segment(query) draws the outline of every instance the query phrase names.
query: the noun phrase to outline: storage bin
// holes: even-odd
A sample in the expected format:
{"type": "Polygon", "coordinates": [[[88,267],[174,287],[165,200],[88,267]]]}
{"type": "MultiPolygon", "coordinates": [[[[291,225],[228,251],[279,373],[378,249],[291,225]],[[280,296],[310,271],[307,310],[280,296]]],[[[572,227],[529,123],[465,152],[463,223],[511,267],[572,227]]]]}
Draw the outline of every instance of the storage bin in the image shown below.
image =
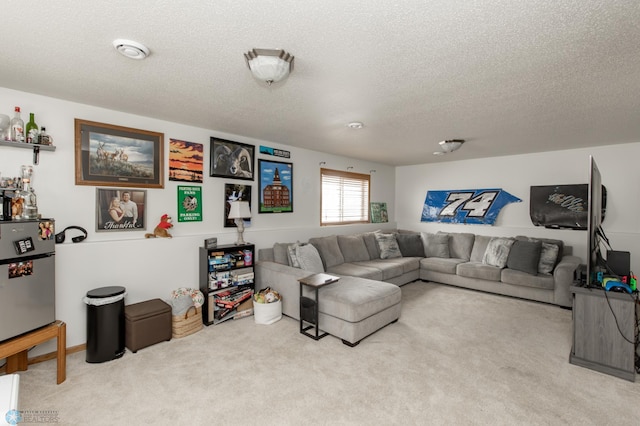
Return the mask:
{"type": "Polygon", "coordinates": [[[176,315],[172,315],[172,334],[173,338],[179,338],[188,336],[197,332],[203,328],[202,313],[202,308],[200,307],[190,306],[184,314],[176,315]]]}
{"type": "Polygon", "coordinates": [[[282,300],[277,300],[279,301],[268,303],[253,303],[254,316],[254,320],[256,324],[266,324],[264,325],[272,324],[276,322],[282,318],[282,300]]]}
{"type": "Polygon", "coordinates": [[[125,342],[126,346],[134,353],[141,349],[163,341],[169,341],[172,337],[172,318],[170,305],[160,299],[153,299],[151,300],[125,306],[126,335],[125,342]]]}

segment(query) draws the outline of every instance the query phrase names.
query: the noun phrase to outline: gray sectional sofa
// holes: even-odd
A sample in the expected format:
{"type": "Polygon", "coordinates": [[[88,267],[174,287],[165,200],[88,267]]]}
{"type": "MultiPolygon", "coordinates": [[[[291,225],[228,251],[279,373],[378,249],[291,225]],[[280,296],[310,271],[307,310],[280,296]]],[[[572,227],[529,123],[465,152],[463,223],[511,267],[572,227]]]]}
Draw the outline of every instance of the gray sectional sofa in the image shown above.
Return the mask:
{"type": "Polygon", "coordinates": [[[271,287],[283,294],[283,314],[299,320],[299,306],[300,290],[298,280],[313,273],[324,272],[342,277],[341,283],[349,283],[350,292],[357,292],[358,286],[363,286],[363,291],[371,293],[376,288],[383,290],[379,297],[388,301],[377,309],[384,310],[391,307],[388,300],[395,299],[393,313],[372,324],[366,322],[365,316],[379,313],[369,311],[356,319],[345,320],[344,306],[339,314],[324,312],[331,309],[333,302],[328,300],[323,307],[323,290],[334,297],[341,292],[339,283],[320,290],[320,326],[330,333],[352,344],[397,318],[400,308],[397,294],[390,298],[391,284],[398,286],[417,280],[431,281],[559,305],[571,308],[571,294],[569,288],[572,284],[575,270],[580,263],[580,259],[572,255],[571,247],[558,240],[531,239],[526,237],[502,238],[463,233],[421,233],[401,230],[397,232],[380,231],[351,235],[336,235],[308,239],[308,244],[292,243],[277,243],[271,248],[259,249],[255,271],[257,289],[271,287]],[[327,323],[338,320],[339,326],[332,330],[326,328],[327,323]],[[354,333],[354,328],[362,328],[354,333]]]}

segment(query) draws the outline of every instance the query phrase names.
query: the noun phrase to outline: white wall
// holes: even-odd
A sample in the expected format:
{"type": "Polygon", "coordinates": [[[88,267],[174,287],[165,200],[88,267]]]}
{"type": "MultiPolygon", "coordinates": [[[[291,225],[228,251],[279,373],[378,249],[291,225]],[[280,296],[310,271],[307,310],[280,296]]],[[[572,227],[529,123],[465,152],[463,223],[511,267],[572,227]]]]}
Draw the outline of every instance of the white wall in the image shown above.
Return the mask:
{"type": "MultiPolygon", "coordinates": [[[[21,106],[25,120],[34,111],[38,125],[45,126],[54,139],[56,152],[41,152],[34,181],[42,216],[55,218],[58,230],[69,225],[81,225],[89,231],[89,239],[79,244],[65,243],[56,247],[56,316],[67,323],[67,345],[74,346],[86,342],[86,307],[81,300],[89,289],[110,285],[121,285],[127,288],[127,304],[154,298],[167,298],[173,289],[183,286],[198,287],[198,248],[206,237],[217,236],[220,244],[232,243],[236,237],[235,229],[223,227],[223,184],[234,180],[208,177],[209,137],[214,136],[252,144],[257,148],[261,144],[290,151],[294,170],[294,212],[289,214],[253,214],[251,227],[245,231],[245,239],[260,248],[271,246],[274,242],[303,241],[313,236],[356,232],[393,227],[430,231],[443,229],[455,232],[469,231],[489,235],[525,235],[559,238],[574,246],[576,254],[584,258],[586,251],[586,235],[584,231],[550,230],[533,226],[529,219],[528,195],[530,185],[586,183],[588,176],[588,155],[594,155],[609,193],[607,215],[603,226],[615,249],[632,251],[632,268],[640,266],[640,222],[637,217],[640,208],[638,159],[640,155],[640,143],[597,148],[393,168],[388,166],[291,147],[271,142],[255,140],[151,118],[0,88],[0,112],[11,116],[15,105],[21,106]],[[143,239],[144,232],[95,233],[95,186],[75,186],[74,157],[74,118],[95,121],[165,133],[165,176],[168,175],[168,142],[171,138],[204,144],[203,223],[175,223],[172,239],[143,239]],[[323,167],[344,170],[353,165],[353,172],[368,173],[372,170],[371,200],[388,202],[390,223],[385,226],[378,224],[342,227],[319,227],[319,170],[321,161],[327,162],[323,167]],[[522,203],[506,205],[494,226],[419,223],[427,190],[500,187],[522,199],[522,203]]],[[[165,180],[165,189],[147,189],[147,228],[152,229],[161,215],[167,212],[177,218],[177,183],[165,180]]],[[[18,175],[20,164],[32,164],[32,153],[25,149],[0,147],[0,172],[4,175],[18,175]]],[[[55,350],[54,342],[49,342],[33,350],[32,355],[55,350]]],[[[257,179],[253,185],[253,205],[257,205],[257,179]]],[[[262,158],[278,158],[258,155],[262,158]]]]}
{"type": "Polygon", "coordinates": [[[400,167],[396,168],[396,220],[398,227],[431,232],[440,230],[452,232],[471,232],[484,235],[507,236],[524,235],[562,239],[574,248],[574,254],[586,261],[587,245],[587,231],[546,229],[532,225],[529,214],[529,198],[530,186],[543,185],[588,183],[589,155],[593,155],[602,176],[602,182],[608,190],[606,218],[603,223],[603,228],[614,250],[631,251],[631,268],[640,273],[640,171],[637,163],[640,158],[640,143],[514,156],[509,156],[435,164],[400,167]],[[501,188],[523,200],[519,203],[508,204],[501,211],[494,226],[433,223],[421,223],[420,219],[427,191],[436,190],[477,189],[482,188],[501,188]]]}
{"type": "MultiPolygon", "coordinates": [[[[271,247],[274,242],[304,241],[313,236],[355,232],[381,228],[373,225],[320,228],[320,161],[327,162],[322,167],[366,173],[376,170],[371,177],[371,201],[386,201],[389,207],[390,227],[394,226],[394,212],[395,168],[385,165],[336,156],[174,123],[6,89],[0,87],[0,112],[12,116],[14,105],[20,106],[26,123],[30,112],[34,112],[37,124],[45,127],[53,138],[56,152],[41,152],[33,183],[37,194],[39,211],[45,217],[55,218],[58,231],[69,225],[79,225],[89,230],[89,238],[80,244],[71,244],[69,233],[66,244],[56,245],[56,317],[67,323],[67,345],[74,346],[86,342],[86,307],[82,301],[87,291],[101,286],[121,285],[127,288],[127,304],[155,298],[167,299],[173,289],[180,287],[198,287],[198,250],[204,238],[216,236],[220,245],[236,241],[236,229],[223,227],[224,184],[234,180],[209,177],[209,138],[213,136],[256,145],[256,157],[277,160],[282,159],[258,154],[259,144],[290,151],[294,174],[294,212],[283,214],[253,214],[251,226],[245,230],[245,240],[256,244],[257,248],[271,247]],[[164,133],[165,162],[165,189],[147,189],[147,231],[151,231],[163,213],[174,216],[173,239],[144,239],[144,231],[95,233],[95,186],[75,186],[74,157],[74,122],[75,118],[164,133]],[[168,181],[168,143],[170,138],[204,144],[203,222],[177,223],[177,186],[185,183],[168,181]]],[[[0,172],[4,175],[19,175],[20,164],[33,164],[31,150],[0,146],[0,172]]],[[[257,206],[258,180],[252,181],[234,181],[252,185],[252,205],[257,206]]],[[[32,350],[32,355],[56,350],[53,341],[32,350]]]]}

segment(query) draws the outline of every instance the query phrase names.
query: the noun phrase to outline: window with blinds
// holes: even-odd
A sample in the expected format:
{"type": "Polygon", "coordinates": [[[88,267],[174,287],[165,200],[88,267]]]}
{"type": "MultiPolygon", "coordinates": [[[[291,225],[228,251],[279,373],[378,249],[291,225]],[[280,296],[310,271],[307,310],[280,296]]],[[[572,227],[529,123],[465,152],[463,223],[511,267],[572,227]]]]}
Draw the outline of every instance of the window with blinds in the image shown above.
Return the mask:
{"type": "Polygon", "coordinates": [[[369,223],[370,175],[339,171],[327,169],[321,169],[321,226],[360,223],[369,223]]]}

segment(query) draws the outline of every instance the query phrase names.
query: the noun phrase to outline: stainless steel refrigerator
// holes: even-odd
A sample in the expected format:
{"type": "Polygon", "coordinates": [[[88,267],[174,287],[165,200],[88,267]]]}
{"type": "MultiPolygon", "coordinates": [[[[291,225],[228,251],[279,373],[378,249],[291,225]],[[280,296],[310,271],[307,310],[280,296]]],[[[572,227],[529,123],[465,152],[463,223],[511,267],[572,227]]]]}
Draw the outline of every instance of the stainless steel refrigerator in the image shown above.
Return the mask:
{"type": "Polygon", "coordinates": [[[40,219],[38,220],[0,221],[0,342],[55,322],[55,254],[54,219],[40,219]]]}

